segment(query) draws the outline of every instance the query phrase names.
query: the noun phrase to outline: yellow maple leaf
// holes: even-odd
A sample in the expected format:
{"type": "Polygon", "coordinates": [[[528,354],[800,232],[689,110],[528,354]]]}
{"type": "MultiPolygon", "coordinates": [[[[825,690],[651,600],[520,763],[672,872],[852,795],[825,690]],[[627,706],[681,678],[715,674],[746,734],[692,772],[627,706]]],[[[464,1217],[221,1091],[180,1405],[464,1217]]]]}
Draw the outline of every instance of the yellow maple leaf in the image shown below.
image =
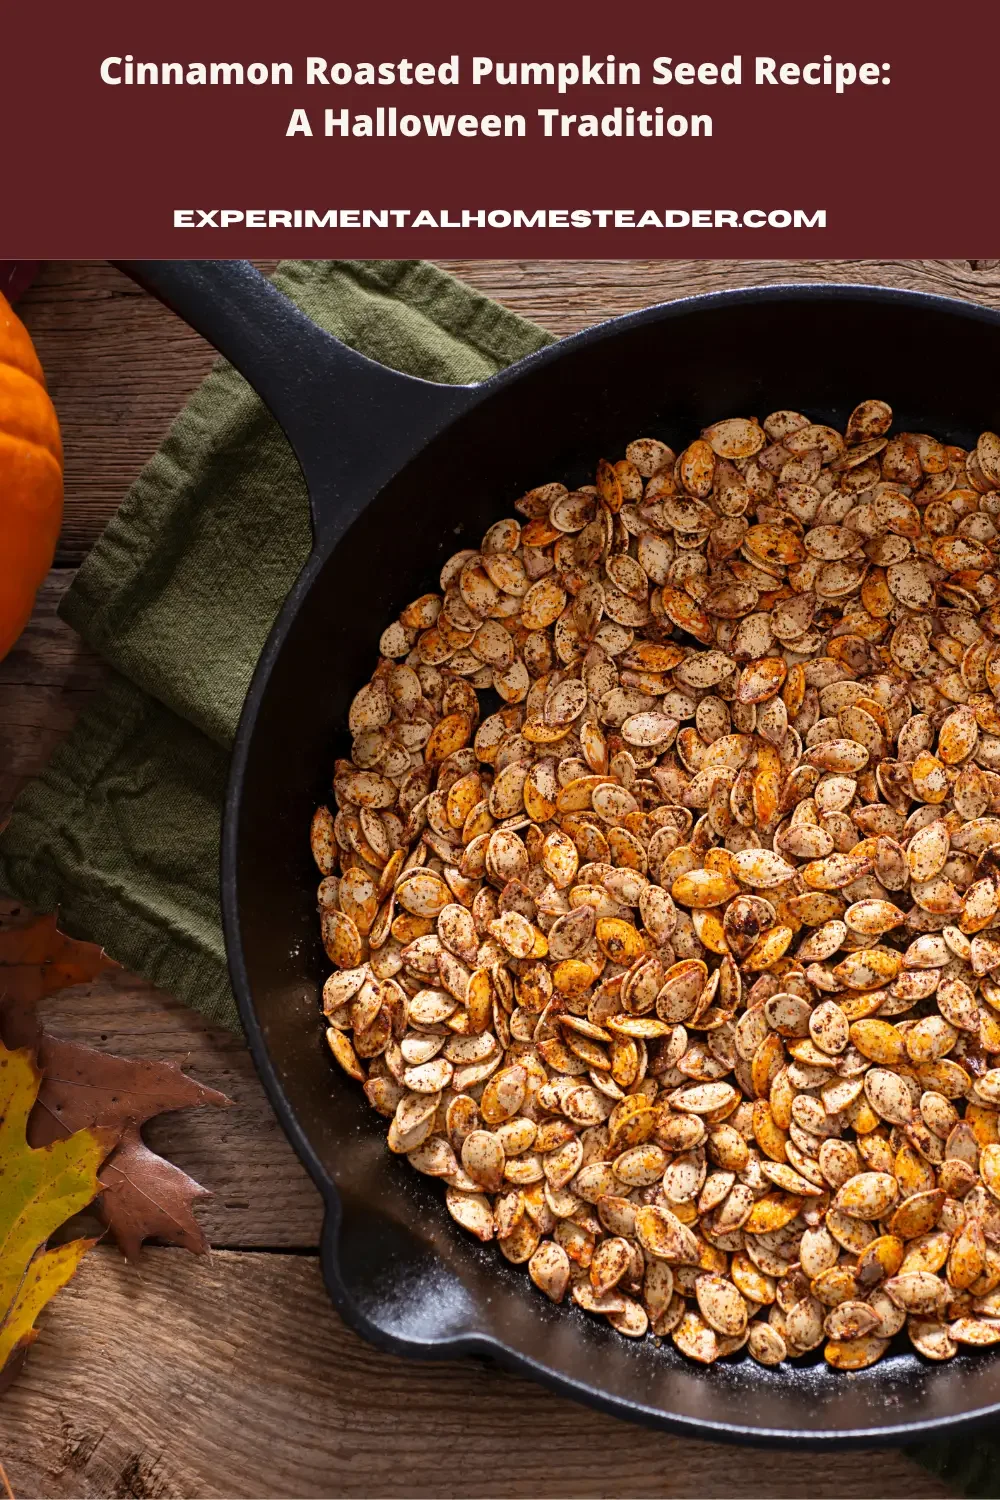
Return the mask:
{"type": "Polygon", "coordinates": [[[80,1239],[52,1249],[45,1249],[45,1241],[66,1220],[87,1206],[99,1190],[97,1172],[115,1140],[114,1133],[89,1127],[41,1148],[29,1147],[26,1137],[27,1118],[36,1100],[42,1076],[29,1049],[8,1050],[0,1042],[0,1372],[15,1352],[26,1347],[37,1336],[33,1321],[50,1298],[68,1281],[94,1240],[80,1239]]]}

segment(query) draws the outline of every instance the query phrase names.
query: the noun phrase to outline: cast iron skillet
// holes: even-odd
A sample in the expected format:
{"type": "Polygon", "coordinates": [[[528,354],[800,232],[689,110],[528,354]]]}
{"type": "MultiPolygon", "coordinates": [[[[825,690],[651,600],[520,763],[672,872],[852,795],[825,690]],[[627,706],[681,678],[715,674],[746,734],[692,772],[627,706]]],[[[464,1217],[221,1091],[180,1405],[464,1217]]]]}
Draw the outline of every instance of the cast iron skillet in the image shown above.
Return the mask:
{"type": "Polygon", "coordinates": [[[445,387],[404,377],[366,360],[319,330],[244,262],[141,262],[124,267],[210,340],[252,383],[287,433],[309,483],[315,546],[281,613],[252,681],[236,740],[223,834],[223,909],[232,980],[254,1057],[277,1114],[325,1199],[322,1264],[331,1296],[345,1319],[372,1342],[397,1353],[423,1356],[486,1355],[615,1414],[707,1438],[831,1445],[889,1443],[971,1424],[1000,1410],[1000,1360],[971,1352],[937,1368],[904,1351],[857,1375],[837,1375],[816,1358],[770,1371],[739,1354],[706,1370],[647,1340],[637,1346],[570,1307],[555,1308],[491,1247],[480,1247],[449,1220],[440,1187],[386,1151],[384,1121],[330,1061],[318,1015],[318,994],[328,968],[318,941],[308,823],[315,806],[328,793],[334,755],[345,752],[347,707],[375,663],[379,633],[409,600],[434,587],[443,558],[477,540],[526,488],[550,478],[586,483],[599,456],[618,454],[633,436],[653,434],[678,447],[714,418],[791,407],[842,427],[855,401],[876,395],[892,403],[898,425],[969,445],[982,428],[1000,428],[1000,316],[980,307],[906,291],[830,285],[769,287],[700,296],[623,317],[565,340],[476,387],[445,387]]]}

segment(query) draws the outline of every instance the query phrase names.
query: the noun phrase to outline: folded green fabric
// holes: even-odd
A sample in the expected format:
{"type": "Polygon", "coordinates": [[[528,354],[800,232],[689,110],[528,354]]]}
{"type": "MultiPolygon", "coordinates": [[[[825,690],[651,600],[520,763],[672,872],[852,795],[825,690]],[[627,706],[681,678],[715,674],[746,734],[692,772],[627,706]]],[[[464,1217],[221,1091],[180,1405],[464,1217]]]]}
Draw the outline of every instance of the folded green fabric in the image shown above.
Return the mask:
{"type": "MultiPolygon", "coordinates": [[[[231,744],[250,677],[277,612],[310,547],[310,535],[305,485],[284,436],[238,372],[222,361],[193,396],[163,444],[136,481],[122,507],[84,563],[63,606],[64,617],[122,674],[223,746],[231,744]]],[[[550,336],[428,264],[417,262],[288,262],[279,267],[274,282],[315,321],[357,349],[391,367],[439,382],[475,383],[551,341],[550,336]]]]}
{"type": "MultiPolygon", "coordinates": [[[[103,943],[115,957],[219,1022],[238,1027],[226,970],[218,903],[218,844],[228,753],[250,677],[279,606],[308,553],[310,538],[305,488],[289,446],[255,395],[232,368],[222,361],[196,392],[82,567],[62,613],[115,670],[111,683],[18,802],[0,842],[0,886],[41,910],[59,906],[68,931],[103,943]]],[[[275,283],[313,318],[355,348],[399,370],[444,382],[475,382],[549,342],[550,336],[424,262],[287,262],[275,273],[275,283]]],[[[914,1456],[967,1496],[995,1496],[1000,1488],[1000,1445],[961,1437],[912,1450],[914,1456]]]]}
{"type": "MultiPolygon", "coordinates": [[[[220,816],[229,750],[249,680],[278,609],[309,551],[310,533],[305,486],[286,440],[252,390],[230,365],[220,362],[189,402],[78,573],[62,614],[116,671],[109,688],[60,747],[43,774],[24,791],[0,840],[0,886],[39,909],[61,908],[63,925],[71,932],[103,943],[115,957],[219,1022],[238,1027],[221,934],[217,881],[220,816]]],[[[310,317],[352,346],[398,370],[442,382],[475,383],[551,341],[551,336],[425,262],[284,262],[273,279],[310,317]]]]}

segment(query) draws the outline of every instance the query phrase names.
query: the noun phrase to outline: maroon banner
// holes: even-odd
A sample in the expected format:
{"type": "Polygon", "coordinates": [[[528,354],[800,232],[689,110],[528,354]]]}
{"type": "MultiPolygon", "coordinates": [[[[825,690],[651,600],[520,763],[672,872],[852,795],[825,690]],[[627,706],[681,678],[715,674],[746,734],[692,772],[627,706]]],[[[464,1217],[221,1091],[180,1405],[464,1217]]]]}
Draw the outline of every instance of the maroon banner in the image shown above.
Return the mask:
{"type": "Polygon", "coordinates": [[[113,0],[93,7],[23,5],[6,13],[0,118],[5,146],[0,254],[13,259],[107,256],[252,256],[959,257],[996,255],[1000,244],[996,88],[1000,5],[983,3],[939,9],[931,31],[912,6],[844,0],[830,7],[778,3],[723,12],[716,6],[600,7],[510,0],[498,8],[450,4],[349,7],[172,4],[144,7],[113,0]]]}

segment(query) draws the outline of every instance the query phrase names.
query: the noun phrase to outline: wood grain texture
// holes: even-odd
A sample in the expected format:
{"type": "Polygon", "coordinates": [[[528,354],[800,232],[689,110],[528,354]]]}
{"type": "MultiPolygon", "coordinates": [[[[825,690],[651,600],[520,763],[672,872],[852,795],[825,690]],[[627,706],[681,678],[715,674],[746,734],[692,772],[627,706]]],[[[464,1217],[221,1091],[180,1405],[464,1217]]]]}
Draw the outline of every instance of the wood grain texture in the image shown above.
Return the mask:
{"type": "Polygon", "coordinates": [[[147,1144],[209,1189],[212,1195],[194,1210],[212,1246],[287,1249],[316,1248],[322,1215],[320,1196],[298,1160],[269,1105],[242,1037],[214,1026],[174,998],[124,971],[51,998],[42,1009],[43,1019],[52,1033],[118,1055],[150,1057],[175,1062],[197,1081],[228,1094],[232,1107],[176,1111],[155,1117],[142,1130],[147,1144]]]}
{"type": "Polygon", "coordinates": [[[456,276],[559,335],[570,333],[597,321],[656,303],[718,289],[788,282],[840,282],[877,284],[932,292],[1000,307],[1000,262],[912,260],[851,261],[660,260],[632,261],[448,261],[438,262],[456,276]]]}
{"type": "MultiPolygon", "coordinates": [[[[119,1056],[152,1058],[176,1064],[198,1082],[225,1093],[233,1102],[229,1108],[184,1109],[156,1116],[143,1127],[145,1143],[207,1187],[212,1195],[194,1208],[212,1246],[271,1249],[316,1249],[322,1216],[320,1197],[287,1140],[265,1096],[243,1038],[211,1023],[176,999],[125,970],[111,970],[90,983],[57,992],[42,1003],[39,1014],[50,1033],[119,1056]]],[[[14,901],[0,896],[0,919],[22,910],[14,901]]],[[[93,1232],[93,1221],[74,1220],[74,1232],[93,1232]]]]}
{"type": "Polygon", "coordinates": [[[61,739],[70,731],[78,716],[94,698],[107,674],[99,659],[57,615],[58,605],[73,575],[72,569],[54,568],[40,588],[30,625],[5,659],[0,662],[0,827],[5,821],[12,802],[25,783],[41,769],[61,739]]]}
{"type": "MultiPolygon", "coordinates": [[[[0,1453],[19,1496],[433,1496],[468,1495],[943,1496],[950,1492],[899,1453],[777,1456],[668,1438],[589,1413],[482,1364],[409,1365],[371,1350],[343,1327],[322,1291],[315,1258],[320,1201],[270,1112],[243,1043],[131,975],[122,973],[52,998],[44,1014],[53,1031],[117,1052],[168,1057],[237,1100],[234,1110],[182,1111],[149,1123],[146,1139],[214,1192],[198,1213],[217,1251],[209,1260],[148,1248],[133,1267],[102,1247],[49,1310],[23,1375],[4,1399],[0,1453]]],[[[99,690],[105,670],[55,613],[77,565],[215,356],[202,340],[105,263],[48,265],[20,307],[35,338],[61,419],[67,449],[67,511],[57,566],[43,588],[29,630],[0,668],[0,815],[99,690]]],[[[559,335],[643,305],[720,287],[814,278],[912,286],[1000,306],[1000,262],[448,261],[444,267],[559,335]]]]}
{"type": "Polygon", "coordinates": [[[476,1360],[414,1365],[374,1350],[342,1325],[325,1296],[314,1257],[217,1253],[202,1262],[173,1250],[149,1251],[134,1269],[99,1248],[45,1315],[43,1331],[20,1379],[4,1399],[2,1455],[16,1494],[55,1497],[311,1496],[604,1496],[739,1497],[946,1496],[949,1490],[899,1453],[781,1454],[698,1443],[630,1426],[580,1407],[476,1360]]]}

